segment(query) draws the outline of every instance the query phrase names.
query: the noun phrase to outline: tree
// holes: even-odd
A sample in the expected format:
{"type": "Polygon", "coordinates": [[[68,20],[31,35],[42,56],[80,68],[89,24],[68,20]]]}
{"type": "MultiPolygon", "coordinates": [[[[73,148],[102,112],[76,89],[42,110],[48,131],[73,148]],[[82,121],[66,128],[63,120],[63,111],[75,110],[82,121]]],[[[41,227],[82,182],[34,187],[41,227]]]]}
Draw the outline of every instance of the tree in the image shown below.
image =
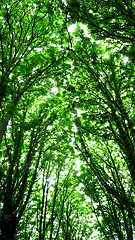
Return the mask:
{"type": "Polygon", "coordinates": [[[78,187],[79,183],[76,178],[76,172],[73,168],[73,162],[70,160],[65,158],[67,155],[62,156],[58,154],[59,158],[57,160],[51,151],[50,151],[48,155],[47,151],[44,157],[45,159],[49,158],[49,162],[45,161],[45,169],[43,165],[42,187],[37,181],[32,193],[30,204],[27,205],[27,210],[25,214],[22,219],[16,239],[24,238],[29,239],[31,237],[35,239],[81,239],[82,235],[87,229],[87,234],[92,231],[89,227],[88,221],[91,210],[88,206],[83,207],[84,203],[86,205],[84,194],[80,194],[78,187]],[[25,224],[27,230],[23,233],[21,230],[25,224]],[[61,157],[63,160],[59,161],[61,157]],[[30,217],[32,214],[32,220],[30,217]]]}
{"type": "Polygon", "coordinates": [[[22,216],[30,197],[32,190],[33,185],[36,179],[37,171],[39,164],[41,158],[44,152],[48,150],[51,146],[47,143],[50,137],[46,129],[49,124],[54,121],[54,116],[46,117],[46,123],[45,120],[45,115],[47,115],[47,111],[44,115],[41,109],[36,111],[37,113],[30,122],[25,121],[26,113],[20,116],[21,123],[15,119],[11,122],[11,126],[8,127],[7,132],[5,138],[5,147],[2,154],[2,173],[1,188],[2,186],[1,198],[3,205],[1,213],[1,233],[3,239],[13,239],[14,234],[18,224],[22,216]],[[46,141],[46,146],[44,144],[46,141]],[[9,229],[9,232],[6,230],[9,229]]]}
{"type": "Polygon", "coordinates": [[[76,22],[80,22],[85,24],[88,26],[90,34],[91,34],[93,38],[99,40],[106,39],[114,43],[115,41],[125,43],[132,46],[135,42],[134,37],[135,32],[134,27],[134,22],[135,16],[134,12],[135,10],[135,6],[133,1],[128,2],[130,1],[113,0],[108,2],[107,0],[105,1],[93,0],[89,2],[86,0],[87,1],[82,0],[78,0],[74,1],[70,0],[65,5],[63,9],[65,13],[70,15],[70,17],[68,17],[68,22],[71,24],[76,22]]]}
{"type": "Polygon", "coordinates": [[[63,42],[55,36],[53,29],[59,32],[62,27],[58,23],[56,16],[60,10],[55,10],[55,20],[52,14],[56,5],[52,2],[46,2],[32,1],[27,4],[27,2],[13,1],[5,1],[2,6],[1,29],[1,80],[0,84],[1,94],[0,103],[1,111],[0,138],[2,151],[1,156],[2,169],[1,170],[1,200],[2,204],[1,215],[1,239],[13,239],[17,230],[17,226],[22,216],[30,197],[36,177],[39,164],[43,154],[54,143],[46,143],[51,136],[51,131],[47,131],[47,127],[54,122],[56,115],[53,110],[48,109],[48,104],[40,104],[41,98],[46,97],[48,92],[54,87],[54,83],[51,78],[56,70],[58,76],[60,68],[58,66],[59,62],[64,59],[65,55],[64,51],[60,51],[60,45],[63,42]],[[33,110],[30,110],[36,101],[38,102],[37,106],[33,106],[33,110]],[[45,45],[48,45],[47,50],[45,45]],[[55,47],[57,42],[57,48],[55,47]]]}
{"type": "Polygon", "coordinates": [[[0,138],[2,139],[9,121],[14,113],[19,101],[24,101],[27,94],[30,98],[31,91],[34,99],[34,93],[42,95],[46,94],[53,85],[50,80],[50,78],[56,71],[58,76],[59,69],[58,65],[61,60],[63,61],[67,53],[60,49],[62,43],[62,39],[57,39],[56,35],[61,31],[63,26],[59,24],[60,19],[58,19],[59,9],[55,10],[55,19],[53,14],[56,7],[55,3],[47,1],[30,1],[29,5],[25,0],[22,4],[20,1],[4,1],[1,12],[2,13],[1,22],[1,60],[2,58],[1,67],[1,81],[0,85],[1,95],[0,101],[1,111],[1,117],[0,138]]]}
{"type": "MultiPolygon", "coordinates": [[[[88,190],[87,195],[94,198],[94,201],[98,202],[99,207],[93,211],[99,217],[98,211],[101,211],[103,226],[98,219],[101,230],[104,235],[105,239],[116,238],[123,239],[126,233],[128,239],[133,239],[134,219],[134,187],[135,183],[134,148],[134,126],[133,122],[134,116],[134,94],[133,90],[134,78],[134,61],[129,58],[128,66],[124,62],[124,57],[123,52],[127,43],[130,39],[125,34],[123,38],[123,43],[119,42],[120,36],[113,35],[110,31],[107,36],[104,30],[100,37],[96,38],[99,33],[99,23],[93,35],[90,35],[95,39],[87,38],[79,26],[79,22],[83,23],[87,22],[87,26],[90,33],[95,27],[93,18],[95,13],[88,22],[86,8],[90,10],[89,3],[86,7],[84,3],[82,11],[77,12],[77,8],[81,2],[76,3],[68,2],[66,10],[70,14],[69,23],[74,15],[74,20],[78,23],[74,34],[69,35],[73,64],[72,66],[74,74],[72,78],[72,83],[76,90],[76,95],[74,92],[74,100],[73,104],[74,108],[74,121],[76,128],[75,136],[77,149],[83,157],[89,168],[86,174],[92,176],[94,175],[98,182],[96,186],[98,190],[96,198],[92,189],[93,179],[91,184],[82,177],[81,180],[88,190]],[[110,229],[115,229],[110,237],[111,232],[107,232],[103,227],[108,221],[104,210],[105,201],[109,201],[107,204],[107,214],[111,220],[110,229]],[[117,211],[122,211],[122,218],[119,218],[116,214],[117,211]],[[120,207],[120,210],[114,208],[114,203],[120,207]],[[122,173],[122,168],[126,177],[126,181],[122,173]],[[99,186],[101,183],[102,189],[100,194],[99,186]],[[74,5],[73,11],[69,8],[74,5]],[[122,230],[123,221],[125,230],[122,230]],[[82,113],[80,117],[79,114],[80,109],[82,113]],[[118,40],[113,43],[114,38],[118,40]],[[95,40],[100,38],[100,42],[95,40]],[[113,53],[110,51],[114,47],[113,53]],[[105,38],[105,42],[101,41],[105,38]],[[119,230],[117,227],[119,222],[119,230]]],[[[121,22],[119,22],[118,31],[121,26],[121,22]]],[[[97,13],[97,21],[100,18],[97,13]]]]}
{"type": "Polygon", "coordinates": [[[134,1],[84,1],[80,0],[72,1],[63,1],[59,0],[53,1],[36,0],[27,2],[10,0],[2,2],[0,24],[1,55],[0,106],[1,111],[0,120],[1,165],[0,172],[0,184],[1,188],[0,199],[1,210],[0,215],[0,236],[2,240],[27,239],[87,239],[92,238],[97,239],[94,235],[94,229],[100,239],[134,239],[135,215],[135,174],[134,151],[135,146],[134,105],[134,23],[134,1]],[[68,27],[76,23],[76,30],[71,34],[68,27]],[[76,164],[80,164],[80,168],[76,164]]]}

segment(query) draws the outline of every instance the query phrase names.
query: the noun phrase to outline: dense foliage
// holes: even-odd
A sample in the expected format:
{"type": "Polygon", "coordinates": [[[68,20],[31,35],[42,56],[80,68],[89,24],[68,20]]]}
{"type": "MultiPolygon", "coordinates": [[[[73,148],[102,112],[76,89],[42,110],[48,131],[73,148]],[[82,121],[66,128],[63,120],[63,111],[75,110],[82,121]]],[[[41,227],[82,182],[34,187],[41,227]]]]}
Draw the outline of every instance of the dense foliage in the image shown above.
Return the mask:
{"type": "Polygon", "coordinates": [[[135,97],[134,93],[135,79],[134,69],[135,65],[135,1],[112,0],[108,1],[96,0],[89,1],[85,0],[68,1],[56,0],[33,0],[28,1],[2,0],[1,5],[0,30],[1,51],[0,84],[0,160],[0,240],[64,239],[69,240],[94,239],[133,240],[135,236],[135,97]]]}

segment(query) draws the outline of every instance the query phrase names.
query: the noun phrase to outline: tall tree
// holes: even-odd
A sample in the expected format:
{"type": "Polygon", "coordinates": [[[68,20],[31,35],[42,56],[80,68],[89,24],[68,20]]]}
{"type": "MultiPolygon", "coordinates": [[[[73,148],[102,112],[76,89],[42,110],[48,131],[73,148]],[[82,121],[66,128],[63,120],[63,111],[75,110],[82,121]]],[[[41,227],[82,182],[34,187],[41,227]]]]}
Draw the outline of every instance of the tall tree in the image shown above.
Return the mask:
{"type": "Polygon", "coordinates": [[[135,162],[134,89],[134,67],[135,63],[134,52],[134,30],[135,6],[133,1],[100,1],[96,0],[88,1],[82,0],[70,1],[63,1],[59,0],[53,1],[36,0],[27,2],[25,1],[3,0],[1,6],[0,30],[1,52],[0,107],[1,111],[0,120],[1,165],[0,170],[0,184],[1,188],[0,197],[0,236],[2,240],[27,239],[87,239],[91,237],[95,240],[94,229],[100,239],[134,239],[135,215],[135,162]],[[69,28],[71,24],[76,24],[76,30],[71,35],[69,28]],[[81,163],[80,171],[77,166],[81,163]]]}
{"type": "Polygon", "coordinates": [[[1,39],[1,73],[2,71],[0,86],[1,95],[0,100],[1,113],[0,134],[0,139],[2,139],[9,121],[12,116],[13,115],[19,101],[24,100],[26,95],[29,95],[32,90],[34,98],[34,92],[39,92],[44,95],[53,85],[49,79],[54,73],[58,74],[60,69],[58,66],[59,62],[64,60],[66,52],[61,47],[63,43],[62,38],[57,38],[57,36],[63,29],[62,21],[59,16],[59,10],[54,2],[55,1],[29,1],[28,4],[25,0],[23,3],[19,1],[12,1],[3,1],[1,9],[1,39]]]}
{"type": "MultiPolygon", "coordinates": [[[[134,219],[134,209],[135,205],[134,198],[135,175],[134,152],[134,106],[134,60],[127,54],[129,49],[133,49],[134,36],[133,31],[128,34],[124,32],[123,37],[123,42],[121,36],[105,30],[109,25],[103,25],[103,31],[94,20],[104,22],[105,15],[100,21],[100,11],[96,14],[90,8],[91,2],[87,5],[83,2],[82,7],[80,1],[74,3],[69,1],[65,7],[64,11],[69,14],[68,23],[76,22],[76,29],[74,34],[69,34],[69,38],[73,61],[72,66],[73,71],[72,78],[72,85],[76,90],[71,92],[74,97],[72,108],[74,115],[74,122],[76,127],[75,140],[77,148],[80,152],[89,168],[86,174],[91,176],[95,176],[98,182],[97,186],[97,196],[94,195],[95,187],[92,191],[92,183],[94,186],[94,179],[90,178],[93,183],[87,182],[82,176],[83,182],[87,189],[87,194],[97,202],[99,206],[95,211],[96,216],[101,216],[104,220],[103,224],[108,221],[105,212],[104,214],[106,197],[107,199],[107,214],[111,220],[109,229],[114,229],[111,237],[111,232],[107,232],[98,219],[98,221],[105,239],[115,238],[124,239],[126,234],[127,239],[133,239],[134,219]],[[84,33],[79,25],[81,23],[87,23],[89,36],[84,33]],[[122,218],[119,218],[115,213],[122,210],[122,218]],[[127,65],[124,61],[125,54],[129,57],[127,65]],[[119,210],[114,208],[114,203],[119,206],[119,210]],[[101,215],[97,214],[100,208],[101,215]],[[83,113],[79,115],[80,109],[83,113]],[[100,183],[102,189],[100,194],[100,183]],[[125,177],[123,176],[122,169],[124,172],[125,177]],[[128,37],[131,33],[132,37],[128,37]],[[80,11],[76,12],[78,8],[80,11]],[[89,13],[85,11],[88,9],[89,13]],[[125,230],[123,228],[123,221],[125,230]],[[71,5],[73,10],[70,9],[71,5]],[[81,12],[81,6],[83,9],[81,12]],[[117,228],[119,223],[119,229],[117,228]],[[131,45],[131,47],[126,47],[131,45]],[[126,50],[124,55],[125,48],[126,50]]],[[[125,22],[119,21],[118,30],[119,31],[125,22]]],[[[103,12],[102,1],[100,6],[103,12]]],[[[118,9],[116,4],[116,14],[118,9]]],[[[115,23],[115,14],[114,16],[114,25],[115,23]]]]}

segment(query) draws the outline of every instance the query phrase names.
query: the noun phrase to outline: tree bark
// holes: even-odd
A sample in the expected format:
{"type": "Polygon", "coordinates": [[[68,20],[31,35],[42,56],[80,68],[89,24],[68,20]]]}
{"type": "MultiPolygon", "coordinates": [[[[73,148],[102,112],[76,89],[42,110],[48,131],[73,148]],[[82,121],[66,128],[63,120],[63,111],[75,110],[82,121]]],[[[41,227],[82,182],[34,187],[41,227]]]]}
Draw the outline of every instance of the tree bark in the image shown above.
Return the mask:
{"type": "Polygon", "coordinates": [[[3,137],[6,131],[7,126],[9,121],[9,118],[5,118],[1,125],[0,130],[0,144],[1,142],[3,137]]]}

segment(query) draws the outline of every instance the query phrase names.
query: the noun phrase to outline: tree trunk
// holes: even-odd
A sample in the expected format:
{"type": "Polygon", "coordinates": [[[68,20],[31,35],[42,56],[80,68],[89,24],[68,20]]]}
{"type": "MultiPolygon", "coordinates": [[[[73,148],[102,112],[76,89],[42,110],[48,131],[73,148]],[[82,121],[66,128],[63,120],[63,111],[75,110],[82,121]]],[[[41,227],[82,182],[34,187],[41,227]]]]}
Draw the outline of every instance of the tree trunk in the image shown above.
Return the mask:
{"type": "Polygon", "coordinates": [[[7,126],[9,121],[9,118],[5,118],[2,123],[0,129],[0,144],[1,142],[3,137],[6,131],[7,126]]]}
{"type": "Polygon", "coordinates": [[[13,217],[8,216],[4,216],[2,220],[1,221],[0,225],[1,231],[0,239],[3,240],[13,240],[15,239],[15,235],[17,226],[17,223],[16,219],[11,218],[13,217]]]}

